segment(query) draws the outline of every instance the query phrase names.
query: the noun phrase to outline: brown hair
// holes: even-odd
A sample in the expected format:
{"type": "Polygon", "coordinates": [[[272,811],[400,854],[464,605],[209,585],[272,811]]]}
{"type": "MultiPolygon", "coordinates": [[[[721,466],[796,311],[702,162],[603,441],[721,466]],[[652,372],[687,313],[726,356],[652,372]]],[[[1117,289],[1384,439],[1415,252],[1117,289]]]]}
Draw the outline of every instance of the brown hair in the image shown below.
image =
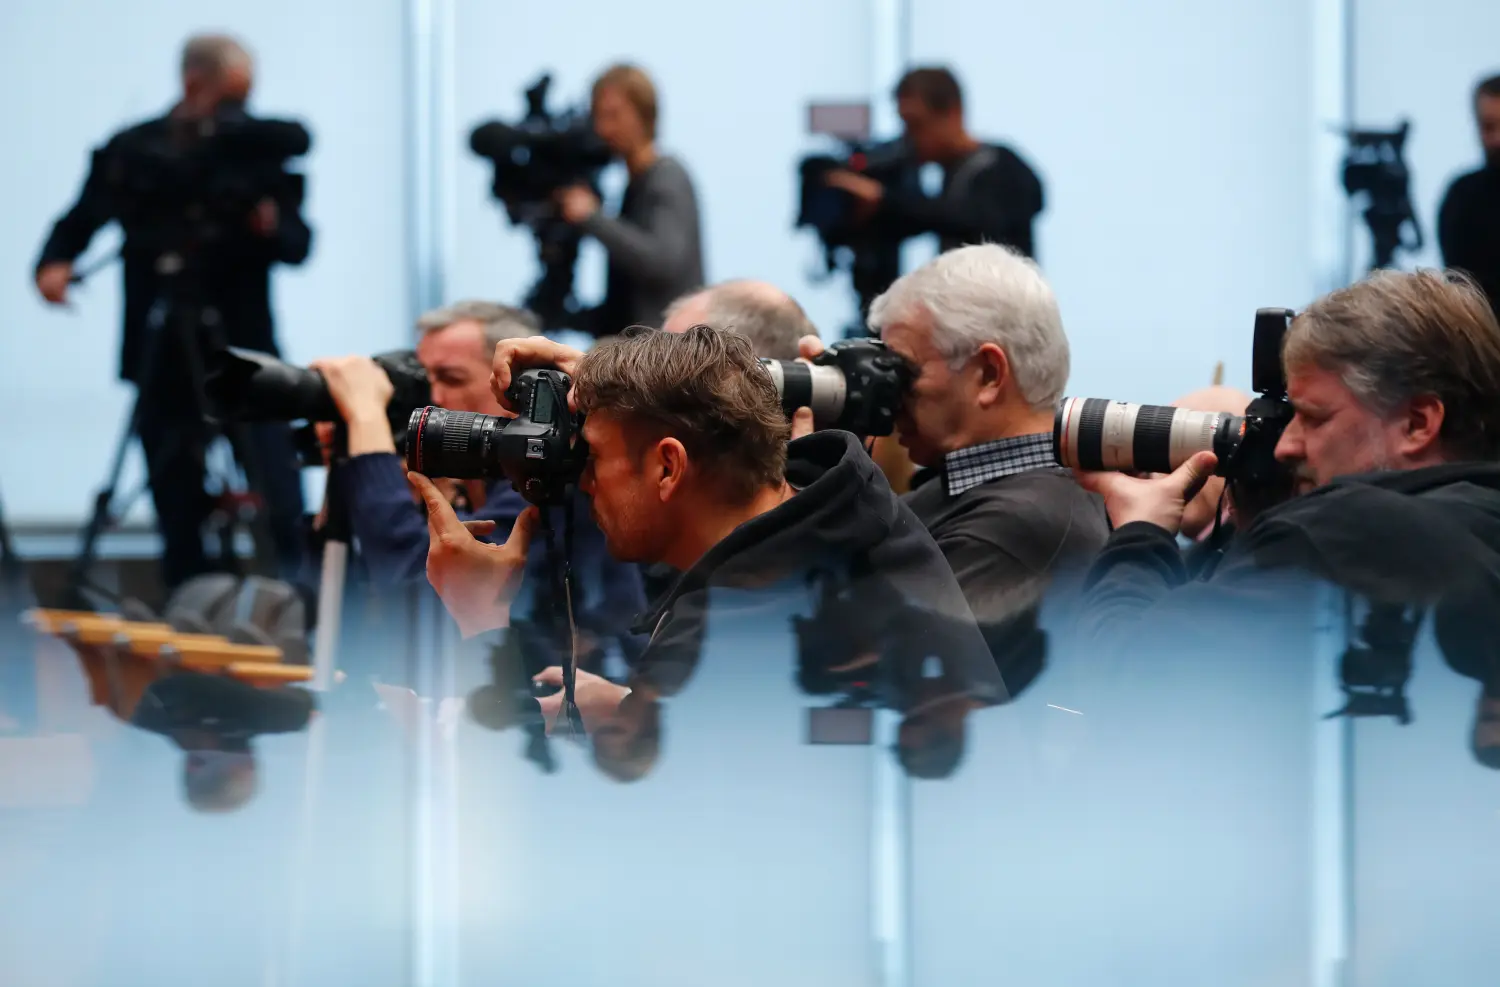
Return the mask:
{"type": "Polygon", "coordinates": [[[603,89],[612,88],[619,90],[640,116],[648,136],[654,140],[656,136],[658,112],[658,98],[655,86],[648,74],[639,67],[628,64],[618,64],[607,69],[595,80],[590,98],[597,101],[603,89]]]}
{"type": "Polygon", "coordinates": [[[1339,374],[1345,385],[1367,406],[1384,415],[1396,412],[1404,402],[1428,394],[1442,401],[1445,412],[1440,436],[1448,457],[1489,460],[1500,456],[1500,324],[1481,290],[1465,274],[1427,270],[1411,273],[1381,270],[1354,284],[1319,298],[1293,320],[1284,343],[1283,358],[1288,369],[1308,365],[1339,374]]]}
{"type": "Polygon", "coordinates": [[[757,359],[747,338],[736,332],[699,325],[677,334],[637,326],[598,344],[580,361],[575,380],[577,402],[582,413],[606,411],[680,441],[693,461],[718,483],[724,495],[736,504],[746,503],[761,489],[783,483],[790,427],[771,377],[757,359]]]}
{"type": "Polygon", "coordinates": [[[963,107],[962,89],[954,73],[946,67],[922,67],[908,71],[899,81],[895,90],[896,99],[915,98],[935,113],[946,113],[963,107]]]}
{"type": "Polygon", "coordinates": [[[1474,92],[1474,101],[1476,109],[1481,98],[1500,98],[1500,73],[1486,78],[1477,83],[1474,92]]]}

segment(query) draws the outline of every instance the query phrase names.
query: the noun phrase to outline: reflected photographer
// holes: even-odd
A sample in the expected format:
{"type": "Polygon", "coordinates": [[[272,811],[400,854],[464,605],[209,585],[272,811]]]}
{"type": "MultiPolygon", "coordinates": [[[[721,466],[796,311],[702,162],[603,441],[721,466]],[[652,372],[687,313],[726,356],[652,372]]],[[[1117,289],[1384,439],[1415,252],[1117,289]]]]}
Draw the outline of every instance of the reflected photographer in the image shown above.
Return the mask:
{"type": "MultiPolygon", "coordinates": [[[[718,617],[741,612],[730,600],[778,607],[807,605],[809,569],[830,568],[888,582],[905,607],[910,639],[930,641],[939,677],[978,705],[1001,700],[1004,691],[955,583],[935,545],[899,502],[852,435],[830,431],[787,445],[789,428],[773,386],[742,335],[699,326],[678,334],[638,329],[604,342],[584,356],[546,340],[510,340],[496,349],[493,388],[503,396],[526,368],[546,367],[572,376],[570,402],[582,416],[587,455],[579,480],[612,555],[622,560],[670,564],[684,575],[638,626],[652,638],[625,687],[579,672],[572,698],[603,770],[621,779],[641,777],[653,760],[662,724],[657,703],[680,692],[700,660],[726,648],[790,646],[790,617],[756,621],[770,636],[758,642],[706,640],[711,608],[718,617]]],[[[503,625],[521,580],[516,545],[497,550],[474,541],[425,477],[412,474],[434,517],[428,560],[429,577],[466,633],[503,625]]],[[[550,718],[557,715],[566,698],[561,694],[541,700],[550,718]]],[[[547,672],[544,681],[562,683],[565,668],[547,672]]]]}

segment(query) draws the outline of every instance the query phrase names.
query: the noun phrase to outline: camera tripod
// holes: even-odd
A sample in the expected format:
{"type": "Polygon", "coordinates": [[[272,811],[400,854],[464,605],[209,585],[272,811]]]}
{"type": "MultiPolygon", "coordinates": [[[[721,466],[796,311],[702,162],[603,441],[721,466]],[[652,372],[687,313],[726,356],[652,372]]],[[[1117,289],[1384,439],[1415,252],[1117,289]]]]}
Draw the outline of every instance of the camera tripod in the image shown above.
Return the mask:
{"type": "Polygon", "coordinates": [[[249,507],[255,572],[274,573],[273,545],[267,513],[253,492],[262,489],[254,452],[243,424],[223,422],[213,415],[206,389],[205,348],[211,352],[224,348],[219,311],[203,301],[199,272],[189,268],[184,253],[170,252],[159,257],[156,269],[164,284],[148,321],[146,342],[139,366],[137,393],[112,460],[110,471],[94,502],[93,511],[83,530],[79,550],[69,567],[65,606],[89,610],[89,593],[99,593],[90,576],[96,562],[99,538],[122,520],[150,482],[151,468],[147,463],[147,482],[115,506],[126,455],[133,441],[139,438],[144,409],[158,385],[187,387],[189,409],[172,426],[166,443],[192,443],[194,456],[202,460],[201,484],[216,478],[219,490],[217,512],[223,515],[220,536],[221,563],[226,571],[240,571],[235,549],[236,523],[249,507]],[[241,485],[230,469],[213,478],[211,455],[219,438],[226,439],[245,477],[241,485]],[[163,381],[163,370],[168,368],[186,376],[186,380],[163,381]]]}

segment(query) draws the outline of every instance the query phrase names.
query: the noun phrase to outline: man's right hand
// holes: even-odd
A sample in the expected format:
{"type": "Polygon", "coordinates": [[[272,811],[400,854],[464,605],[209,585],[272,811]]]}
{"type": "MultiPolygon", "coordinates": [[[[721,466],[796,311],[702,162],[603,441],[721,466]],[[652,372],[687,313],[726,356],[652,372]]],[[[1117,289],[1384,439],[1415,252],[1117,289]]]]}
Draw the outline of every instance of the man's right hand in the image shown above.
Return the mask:
{"type": "MultiPolygon", "coordinates": [[[[810,408],[804,407],[798,409],[793,417],[791,435],[793,440],[809,435],[815,430],[813,414],[810,408]]],[[[815,335],[807,335],[798,340],[799,359],[805,362],[812,362],[827,349],[820,338],[815,335]]]]}
{"type": "Polygon", "coordinates": [[[41,295],[49,303],[56,305],[66,305],[69,287],[73,274],[73,265],[66,261],[53,261],[40,267],[36,275],[36,284],[41,295]]]}
{"type": "MultiPolygon", "coordinates": [[[[513,406],[506,394],[514,375],[526,369],[554,368],[573,377],[584,353],[541,336],[534,336],[518,339],[504,340],[497,344],[492,362],[491,390],[499,404],[508,411],[517,412],[522,410],[513,406]]],[[[570,389],[568,398],[570,410],[577,411],[575,393],[570,389]]]]}
{"type": "Polygon", "coordinates": [[[510,606],[519,591],[526,564],[530,540],[540,517],[536,507],[529,507],[518,516],[505,544],[495,545],[479,541],[475,532],[487,533],[486,526],[468,526],[459,520],[452,506],[427,477],[411,471],[406,475],[414,490],[421,495],[427,508],[430,540],[427,562],[427,578],[466,638],[509,626],[510,606]]]}

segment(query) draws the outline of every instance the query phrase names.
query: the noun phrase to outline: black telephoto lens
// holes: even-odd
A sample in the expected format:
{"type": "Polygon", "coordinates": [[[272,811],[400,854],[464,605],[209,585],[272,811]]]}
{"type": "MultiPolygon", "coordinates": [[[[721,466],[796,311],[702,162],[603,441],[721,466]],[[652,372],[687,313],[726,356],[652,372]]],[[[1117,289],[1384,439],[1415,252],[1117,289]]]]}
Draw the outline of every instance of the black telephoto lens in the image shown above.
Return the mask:
{"type": "Polygon", "coordinates": [[[488,479],[503,476],[503,470],[495,443],[509,421],[502,417],[430,407],[416,408],[409,420],[406,445],[408,468],[425,476],[458,479],[488,479]]]}

